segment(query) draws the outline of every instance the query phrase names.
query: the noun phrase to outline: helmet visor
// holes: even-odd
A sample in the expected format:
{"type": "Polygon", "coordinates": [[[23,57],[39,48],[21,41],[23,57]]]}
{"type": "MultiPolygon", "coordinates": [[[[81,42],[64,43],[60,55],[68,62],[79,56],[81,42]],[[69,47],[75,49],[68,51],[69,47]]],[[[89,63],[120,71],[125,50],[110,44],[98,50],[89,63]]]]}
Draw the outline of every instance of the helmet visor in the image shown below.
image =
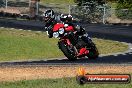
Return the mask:
{"type": "Polygon", "coordinates": [[[51,17],[44,17],[44,21],[47,22],[50,18],[51,17]]]}

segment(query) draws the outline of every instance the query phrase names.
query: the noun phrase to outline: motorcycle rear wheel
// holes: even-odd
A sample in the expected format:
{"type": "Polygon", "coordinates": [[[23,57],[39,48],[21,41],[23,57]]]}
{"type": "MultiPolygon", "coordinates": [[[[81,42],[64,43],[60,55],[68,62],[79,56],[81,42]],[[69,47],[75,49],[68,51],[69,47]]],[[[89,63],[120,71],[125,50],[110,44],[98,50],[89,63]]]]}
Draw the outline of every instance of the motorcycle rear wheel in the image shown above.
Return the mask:
{"type": "Polygon", "coordinates": [[[90,44],[91,49],[89,51],[88,58],[90,59],[94,59],[98,58],[99,54],[98,50],[96,46],[92,41],[90,44]]]}
{"type": "Polygon", "coordinates": [[[96,47],[93,49],[89,50],[88,58],[90,59],[94,59],[98,58],[99,54],[99,53],[96,47]]]}
{"type": "Polygon", "coordinates": [[[67,46],[62,42],[61,41],[59,42],[58,43],[59,48],[63,53],[70,61],[73,61],[77,59],[78,58],[74,55],[76,54],[71,53],[67,46]]]}

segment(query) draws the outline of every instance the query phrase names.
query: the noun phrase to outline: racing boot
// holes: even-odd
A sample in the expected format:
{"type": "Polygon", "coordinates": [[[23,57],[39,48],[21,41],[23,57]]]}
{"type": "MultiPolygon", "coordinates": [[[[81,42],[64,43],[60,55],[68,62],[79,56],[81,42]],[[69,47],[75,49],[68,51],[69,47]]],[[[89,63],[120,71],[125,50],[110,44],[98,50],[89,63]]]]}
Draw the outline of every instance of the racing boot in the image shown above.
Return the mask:
{"type": "Polygon", "coordinates": [[[85,48],[81,48],[79,51],[79,54],[76,56],[80,57],[83,56],[88,55],[89,52],[90,51],[85,48]]]}

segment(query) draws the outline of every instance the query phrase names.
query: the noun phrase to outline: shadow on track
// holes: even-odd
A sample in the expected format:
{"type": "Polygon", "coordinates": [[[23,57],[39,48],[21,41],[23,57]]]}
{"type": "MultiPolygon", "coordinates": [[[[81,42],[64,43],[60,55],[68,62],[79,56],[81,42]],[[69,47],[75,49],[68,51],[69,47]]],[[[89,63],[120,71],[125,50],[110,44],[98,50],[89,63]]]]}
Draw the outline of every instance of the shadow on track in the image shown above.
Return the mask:
{"type": "Polygon", "coordinates": [[[118,65],[125,64],[132,64],[132,57],[131,59],[132,55],[132,54],[127,53],[129,54],[125,55],[121,55],[115,56],[110,55],[112,56],[106,56],[97,58],[96,60],[92,60],[85,58],[79,59],[75,61],[70,61],[67,59],[58,60],[58,59],[51,60],[47,60],[33,61],[16,62],[6,62],[0,63],[0,66],[12,66],[19,65],[17,66],[21,65],[25,65],[23,66],[30,65],[72,65],[79,64],[77,65],[81,64],[79,65],[88,64],[120,64],[118,65]]]}

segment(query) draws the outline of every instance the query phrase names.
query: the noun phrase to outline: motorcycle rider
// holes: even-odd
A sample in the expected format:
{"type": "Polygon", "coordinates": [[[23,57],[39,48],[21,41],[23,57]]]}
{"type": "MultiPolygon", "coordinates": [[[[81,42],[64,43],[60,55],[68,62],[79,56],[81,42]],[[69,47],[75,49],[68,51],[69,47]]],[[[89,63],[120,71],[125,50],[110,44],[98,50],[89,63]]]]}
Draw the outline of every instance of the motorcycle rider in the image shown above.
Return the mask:
{"type": "MultiPolygon", "coordinates": [[[[52,32],[53,27],[56,23],[61,21],[62,22],[63,22],[65,27],[68,26],[72,26],[75,30],[76,32],[77,30],[77,35],[80,35],[82,39],[86,42],[87,42],[87,38],[86,34],[87,34],[85,31],[85,29],[78,25],[74,25],[72,21],[73,19],[71,15],[65,16],[66,17],[61,16],[60,19],[57,19],[55,16],[55,14],[53,10],[48,10],[42,15],[44,16],[45,28],[46,31],[49,38],[52,38],[53,36],[53,30],[52,32]]],[[[83,44],[85,47],[84,42],[80,42],[77,44],[77,48],[78,46],[80,50],[78,56],[80,56],[84,54],[87,54],[89,52],[86,50],[87,49],[82,46],[83,44]]]]}
{"type": "Polygon", "coordinates": [[[53,37],[52,34],[53,33],[52,30],[53,27],[56,23],[62,21],[60,22],[65,22],[63,23],[67,25],[64,26],[68,25],[66,26],[73,26],[78,35],[84,35],[88,34],[86,33],[84,28],[81,26],[73,24],[72,19],[73,19],[71,15],[65,16],[61,16],[60,19],[56,17],[55,18],[55,14],[53,10],[46,10],[44,14],[42,15],[44,16],[45,28],[46,31],[48,36],[50,37],[48,38],[52,38],[53,37]]]}
{"type": "Polygon", "coordinates": [[[45,29],[49,38],[52,38],[53,37],[53,33],[52,29],[55,24],[59,21],[59,19],[55,17],[55,14],[53,10],[46,10],[44,14],[43,15],[44,19],[43,17],[45,24],[45,29]]]}

